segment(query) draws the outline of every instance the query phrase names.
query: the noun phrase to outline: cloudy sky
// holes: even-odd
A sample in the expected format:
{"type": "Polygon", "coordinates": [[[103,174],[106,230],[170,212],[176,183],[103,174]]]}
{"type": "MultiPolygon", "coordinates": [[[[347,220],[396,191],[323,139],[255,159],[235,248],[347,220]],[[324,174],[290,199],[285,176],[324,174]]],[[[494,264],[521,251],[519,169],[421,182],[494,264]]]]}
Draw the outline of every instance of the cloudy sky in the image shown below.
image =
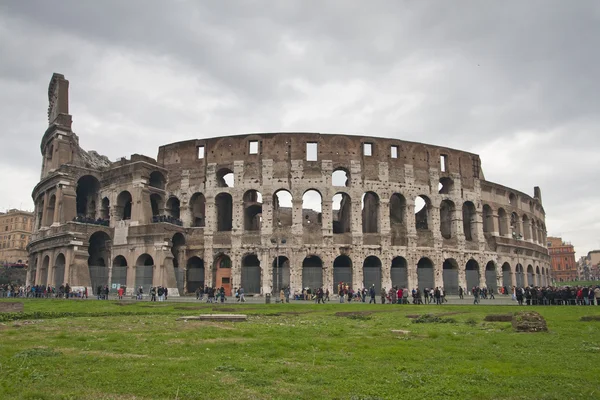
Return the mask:
{"type": "Polygon", "coordinates": [[[15,208],[34,209],[30,194],[39,177],[41,162],[39,143],[47,125],[47,88],[52,72],[63,73],[70,82],[70,110],[82,147],[107,155],[112,160],[138,152],[155,158],[160,145],[185,139],[265,131],[307,131],[384,136],[447,146],[479,153],[486,178],[533,195],[533,186],[541,186],[549,233],[575,244],[578,256],[600,247],[599,171],[600,154],[600,1],[460,1],[130,1],[0,1],[0,121],[3,125],[0,152],[0,209],[15,208]]]}

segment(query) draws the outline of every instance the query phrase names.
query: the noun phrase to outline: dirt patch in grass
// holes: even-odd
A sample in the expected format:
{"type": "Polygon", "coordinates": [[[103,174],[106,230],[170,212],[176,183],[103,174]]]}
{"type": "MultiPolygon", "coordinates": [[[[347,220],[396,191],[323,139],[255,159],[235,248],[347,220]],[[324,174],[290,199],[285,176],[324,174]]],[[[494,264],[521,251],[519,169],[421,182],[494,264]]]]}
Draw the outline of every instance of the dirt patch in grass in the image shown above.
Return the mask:
{"type": "Polygon", "coordinates": [[[350,312],[337,312],[333,315],[340,317],[362,316],[367,316],[372,314],[372,311],[354,311],[350,312]]]}
{"type": "Polygon", "coordinates": [[[129,306],[137,303],[131,302],[116,302],[115,305],[120,306],[129,306]]]}
{"type": "Polygon", "coordinates": [[[8,313],[23,312],[23,303],[21,302],[3,302],[1,303],[0,304],[0,313],[8,313]]]}
{"type": "Polygon", "coordinates": [[[200,305],[196,306],[178,306],[174,307],[174,309],[179,310],[198,310],[210,308],[210,306],[200,305]]]}
{"type": "Polygon", "coordinates": [[[489,322],[512,322],[513,315],[511,314],[488,314],[484,319],[484,321],[489,322]]]}
{"type": "Polygon", "coordinates": [[[191,321],[186,321],[179,324],[179,328],[190,329],[199,329],[205,327],[219,328],[222,329],[231,330],[235,329],[234,327],[226,324],[217,322],[209,321],[195,321],[189,320],[191,321]]]}
{"type": "Polygon", "coordinates": [[[582,316],[580,319],[580,320],[585,322],[596,321],[600,321],[600,315],[595,315],[591,316],[582,316]]]}

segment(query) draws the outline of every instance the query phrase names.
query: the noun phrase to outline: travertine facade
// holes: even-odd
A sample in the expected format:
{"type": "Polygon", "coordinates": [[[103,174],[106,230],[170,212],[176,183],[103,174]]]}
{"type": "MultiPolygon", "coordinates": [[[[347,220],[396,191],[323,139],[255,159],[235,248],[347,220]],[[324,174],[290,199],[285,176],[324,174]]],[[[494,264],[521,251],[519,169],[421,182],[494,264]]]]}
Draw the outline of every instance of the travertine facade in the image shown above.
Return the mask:
{"type": "Polygon", "coordinates": [[[15,209],[11,209],[6,212],[0,212],[0,265],[22,265],[27,264],[28,259],[26,246],[28,245],[33,228],[33,215],[31,212],[15,209]]]}
{"type": "Polygon", "coordinates": [[[161,146],[156,160],[138,155],[112,163],[104,157],[80,149],[68,111],[68,83],[62,75],[54,74],[49,89],[49,127],[42,140],[43,167],[41,180],[33,192],[37,216],[34,236],[30,247],[30,282],[95,287],[100,284],[127,285],[129,291],[138,286],[161,285],[169,287],[172,294],[194,291],[200,285],[224,286],[228,290],[242,285],[248,293],[266,294],[289,284],[293,292],[322,285],[332,290],[339,281],[351,283],[354,288],[373,285],[388,288],[392,285],[415,287],[443,286],[452,294],[458,287],[547,284],[550,264],[546,244],[545,215],[539,188],[535,188],[533,196],[485,180],[478,155],[452,149],[392,139],[311,133],[268,133],[185,141],[161,146]]]}

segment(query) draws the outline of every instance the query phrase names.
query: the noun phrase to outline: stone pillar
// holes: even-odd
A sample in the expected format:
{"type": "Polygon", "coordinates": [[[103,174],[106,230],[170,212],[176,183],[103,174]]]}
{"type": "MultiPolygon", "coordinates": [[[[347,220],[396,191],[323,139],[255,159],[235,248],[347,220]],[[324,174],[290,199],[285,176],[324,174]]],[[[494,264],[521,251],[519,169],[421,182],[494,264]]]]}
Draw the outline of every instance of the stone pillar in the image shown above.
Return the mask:
{"type": "MultiPolygon", "coordinates": [[[[418,280],[417,265],[419,257],[407,257],[407,262],[408,288],[411,291],[418,286],[418,280]]],[[[411,297],[409,292],[409,302],[411,297]]]]}
{"type": "MultiPolygon", "coordinates": [[[[272,264],[270,260],[270,253],[268,249],[258,254],[261,266],[261,295],[268,293],[272,293],[274,287],[273,282],[273,268],[272,264]]],[[[273,295],[278,295],[277,293],[273,295]]]]}
{"type": "Polygon", "coordinates": [[[49,196],[47,191],[43,194],[43,199],[42,218],[41,222],[40,227],[48,226],[46,223],[47,219],[48,209],[49,196]]]}
{"type": "Polygon", "coordinates": [[[462,206],[455,206],[454,212],[452,214],[452,227],[451,229],[453,237],[456,237],[459,244],[459,246],[462,242],[464,247],[465,237],[464,232],[463,221],[462,206]]]}
{"type": "Polygon", "coordinates": [[[332,216],[332,203],[333,203],[331,198],[322,198],[322,233],[323,237],[327,236],[331,236],[333,234],[332,225],[333,227],[332,216]]]}
{"type": "Polygon", "coordinates": [[[463,288],[466,292],[470,292],[470,288],[467,287],[466,272],[466,262],[462,259],[458,259],[460,260],[456,260],[458,264],[458,282],[459,286],[463,288]]]}
{"type": "Polygon", "coordinates": [[[499,225],[500,223],[498,214],[495,212],[494,211],[491,217],[492,221],[492,230],[491,234],[494,236],[499,236],[499,225]]]}
{"type": "Polygon", "coordinates": [[[300,195],[300,198],[294,197],[292,200],[292,234],[296,237],[295,244],[300,245],[302,244],[303,225],[302,212],[302,199],[300,195]]]}

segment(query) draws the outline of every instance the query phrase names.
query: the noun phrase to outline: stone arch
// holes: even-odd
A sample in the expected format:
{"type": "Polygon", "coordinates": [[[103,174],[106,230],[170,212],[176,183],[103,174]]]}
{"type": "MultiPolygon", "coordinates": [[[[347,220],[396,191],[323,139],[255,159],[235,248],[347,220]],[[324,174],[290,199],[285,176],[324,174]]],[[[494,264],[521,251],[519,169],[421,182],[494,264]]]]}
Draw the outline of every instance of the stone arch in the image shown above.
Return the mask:
{"type": "Polygon", "coordinates": [[[379,197],[376,193],[369,191],[364,194],[362,200],[362,229],[363,233],[379,233],[379,220],[380,202],[379,197]]]}
{"type": "Polygon", "coordinates": [[[471,258],[466,264],[465,268],[466,284],[469,291],[474,287],[480,287],[480,276],[479,265],[477,261],[471,258]]]}
{"type": "Polygon", "coordinates": [[[462,211],[463,217],[463,229],[465,240],[470,241],[477,239],[477,215],[475,205],[471,201],[467,201],[463,203],[462,211]]]}
{"type": "Polygon", "coordinates": [[[50,263],[50,258],[47,254],[43,259],[42,264],[40,271],[39,284],[43,286],[45,286],[48,284],[47,280],[49,267],[50,263]]]}
{"type": "Polygon", "coordinates": [[[261,280],[262,272],[260,264],[260,261],[256,255],[257,254],[248,254],[242,258],[241,273],[241,285],[244,289],[245,293],[252,294],[261,294],[261,280]]]}
{"type": "Polygon", "coordinates": [[[232,196],[228,193],[222,193],[218,194],[215,198],[215,202],[217,218],[217,231],[231,231],[233,223],[233,203],[232,196]]]}
{"type": "Polygon", "coordinates": [[[523,238],[526,240],[531,240],[531,231],[532,231],[529,218],[525,213],[522,218],[523,230],[523,238]]]}
{"type": "Polygon", "coordinates": [[[201,193],[197,192],[192,195],[190,202],[190,208],[192,217],[191,222],[192,227],[205,227],[205,217],[206,201],[205,196],[201,193]]]}
{"type": "Polygon", "coordinates": [[[125,257],[121,255],[117,255],[113,260],[112,266],[111,285],[111,289],[114,284],[117,290],[120,287],[126,287],[127,283],[127,279],[128,265],[127,261],[125,257]]]}
{"type": "Polygon", "coordinates": [[[530,286],[534,286],[535,284],[535,278],[533,266],[530,263],[527,267],[527,285],[530,286]]]}
{"type": "Polygon", "coordinates": [[[446,294],[455,295],[459,295],[459,266],[456,260],[452,258],[444,260],[443,267],[443,284],[444,290],[446,294]]]}
{"type": "Polygon", "coordinates": [[[302,198],[302,214],[303,226],[321,226],[322,222],[322,194],[318,190],[314,189],[310,189],[305,191],[302,198]]]}
{"type": "Polygon", "coordinates": [[[504,287],[510,291],[510,290],[512,286],[512,269],[509,263],[505,262],[502,266],[502,273],[503,277],[502,282],[503,287],[504,287]]]}
{"type": "Polygon", "coordinates": [[[277,256],[273,261],[272,265],[273,277],[273,289],[272,294],[278,296],[281,290],[290,287],[290,262],[288,258],[284,256],[277,256]]]}
{"type": "Polygon", "coordinates": [[[422,291],[426,288],[431,288],[435,286],[434,279],[434,264],[428,257],[423,257],[418,261],[417,266],[418,288],[422,291]]]}
{"type": "Polygon", "coordinates": [[[426,196],[420,194],[415,200],[415,222],[417,230],[430,230],[431,224],[431,209],[432,207],[430,199],[426,196]]]}
{"type": "Polygon", "coordinates": [[[155,217],[163,214],[164,210],[164,202],[163,198],[160,194],[156,193],[151,193],[150,195],[150,199],[152,214],[155,217]]]}
{"type": "Polygon", "coordinates": [[[446,199],[441,202],[440,207],[440,229],[442,237],[446,239],[451,239],[456,233],[454,231],[452,222],[455,211],[455,204],[451,201],[446,199]]]}
{"type": "Polygon", "coordinates": [[[164,176],[161,172],[157,171],[154,171],[150,173],[149,180],[149,186],[155,188],[162,190],[165,190],[166,184],[166,180],[164,176]]]}
{"type": "Polygon", "coordinates": [[[494,261],[490,261],[486,264],[485,273],[485,278],[486,286],[489,290],[493,291],[496,289],[497,283],[497,278],[496,265],[494,261]]]}
{"type": "Polygon", "coordinates": [[[180,218],[180,200],[175,196],[170,196],[166,203],[166,209],[165,209],[167,216],[169,216],[173,218],[178,219],[180,218]]]}
{"type": "Polygon", "coordinates": [[[132,205],[133,207],[132,198],[130,192],[125,190],[120,193],[117,197],[116,214],[118,220],[130,220],[132,216],[132,205]]]}
{"type": "Polygon", "coordinates": [[[506,211],[502,208],[499,208],[498,213],[499,235],[502,236],[506,236],[509,234],[509,230],[508,219],[506,211]]]}
{"type": "Polygon", "coordinates": [[[333,170],[332,175],[332,186],[337,187],[349,187],[351,182],[350,178],[350,174],[349,170],[343,167],[338,167],[333,170]]]}
{"type": "Polygon", "coordinates": [[[244,222],[244,230],[249,231],[260,231],[261,227],[262,219],[262,197],[261,193],[253,189],[245,192],[243,196],[244,222]]]}
{"type": "Polygon", "coordinates": [[[494,231],[493,214],[492,208],[487,204],[483,204],[483,232],[486,233],[491,233],[494,231]]]}
{"type": "Polygon", "coordinates": [[[525,280],[523,266],[519,263],[518,263],[515,268],[516,284],[517,287],[524,287],[525,285],[525,280]]]}
{"type": "Polygon", "coordinates": [[[350,258],[346,255],[340,255],[335,258],[333,265],[333,276],[334,292],[339,294],[339,285],[341,284],[348,285],[349,288],[352,288],[353,283],[352,274],[352,262],[350,258]]]}
{"type": "Polygon", "coordinates": [[[408,288],[408,265],[407,261],[404,257],[398,256],[392,259],[390,272],[392,285],[394,287],[405,289],[408,288]]]}
{"type": "Polygon", "coordinates": [[[205,270],[204,261],[202,258],[195,256],[189,258],[186,264],[186,285],[187,293],[194,293],[198,289],[203,290],[205,283],[205,270]]]}
{"type": "Polygon", "coordinates": [[[536,266],[535,273],[535,286],[542,286],[543,284],[540,279],[541,277],[540,270],[539,266],[536,266]]]}
{"type": "Polygon", "coordinates": [[[104,197],[101,202],[100,217],[101,218],[106,221],[110,220],[110,201],[108,197],[104,197]]]}
{"type": "Polygon", "coordinates": [[[517,198],[515,194],[511,192],[508,197],[509,203],[511,206],[516,207],[517,205],[517,198]]]}
{"type": "Polygon", "coordinates": [[[364,287],[367,288],[374,286],[377,294],[381,291],[382,285],[382,261],[377,257],[373,255],[366,257],[363,263],[363,267],[364,287]]]}
{"type": "Polygon", "coordinates": [[[107,261],[110,260],[110,238],[108,234],[102,231],[98,231],[91,235],[88,244],[88,266],[92,290],[96,294],[98,286],[104,286],[108,284],[108,272],[107,261]]]}
{"type": "Polygon", "coordinates": [[[234,187],[235,181],[235,176],[232,170],[228,168],[222,168],[217,171],[216,175],[217,181],[217,186],[220,187],[234,187]]]}
{"type": "Polygon", "coordinates": [[[510,224],[512,236],[518,238],[522,237],[522,235],[519,222],[521,220],[516,212],[512,212],[510,218],[510,224]]]}
{"type": "Polygon", "coordinates": [[[78,179],[76,191],[76,213],[78,217],[82,217],[96,219],[96,206],[99,201],[100,182],[96,177],[89,175],[85,175],[78,179]]]}
{"type": "Polygon", "coordinates": [[[344,192],[337,192],[332,199],[332,232],[335,234],[351,233],[352,207],[350,195],[344,192]]]}
{"type": "Polygon", "coordinates": [[[223,253],[219,253],[215,258],[213,268],[213,286],[218,289],[221,287],[223,287],[227,296],[231,296],[231,261],[230,257],[223,253]]]}
{"type": "Polygon", "coordinates": [[[56,204],[56,197],[53,193],[49,199],[48,204],[46,211],[46,226],[51,226],[54,222],[54,216],[56,204]]]}
{"type": "Polygon", "coordinates": [[[273,225],[275,228],[282,227],[291,227],[293,222],[293,217],[292,209],[293,211],[292,194],[288,190],[284,189],[279,189],[274,193],[273,198],[273,225]]]}
{"type": "Polygon", "coordinates": [[[321,258],[315,255],[310,255],[303,259],[302,266],[302,287],[311,289],[313,291],[323,286],[323,275],[322,277],[323,263],[321,258]]]}
{"type": "Polygon", "coordinates": [[[389,208],[390,228],[392,245],[406,245],[407,226],[406,219],[407,210],[406,199],[402,194],[395,193],[390,197],[389,208]]]}
{"type": "Polygon", "coordinates": [[[173,264],[176,283],[179,293],[184,293],[184,273],[183,268],[180,268],[180,261],[182,253],[183,252],[182,247],[185,246],[186,242],[185,236],[182,233],[178,232],[173,235],[171,241],[172,245],[171,248],[171,252],[173,256],[173,264]]]}
{"type": "Polygon", "coordinates": [[[68,283],[65,277],[65,267],[66,263],[64,253],[59,253],[55,260],[54,267],[54,285],[58,287],[59,286],[65,283],[68,283]]]}
{"type": "Polygon", "coordinates": [[[144,293],[149,293],[153,283],[154,261],[152,257],[149,254],[145,253],[138,257],[136,262],[135,283],[135,287],[136,291],[139,287],[142,287],[144,293]]]}

